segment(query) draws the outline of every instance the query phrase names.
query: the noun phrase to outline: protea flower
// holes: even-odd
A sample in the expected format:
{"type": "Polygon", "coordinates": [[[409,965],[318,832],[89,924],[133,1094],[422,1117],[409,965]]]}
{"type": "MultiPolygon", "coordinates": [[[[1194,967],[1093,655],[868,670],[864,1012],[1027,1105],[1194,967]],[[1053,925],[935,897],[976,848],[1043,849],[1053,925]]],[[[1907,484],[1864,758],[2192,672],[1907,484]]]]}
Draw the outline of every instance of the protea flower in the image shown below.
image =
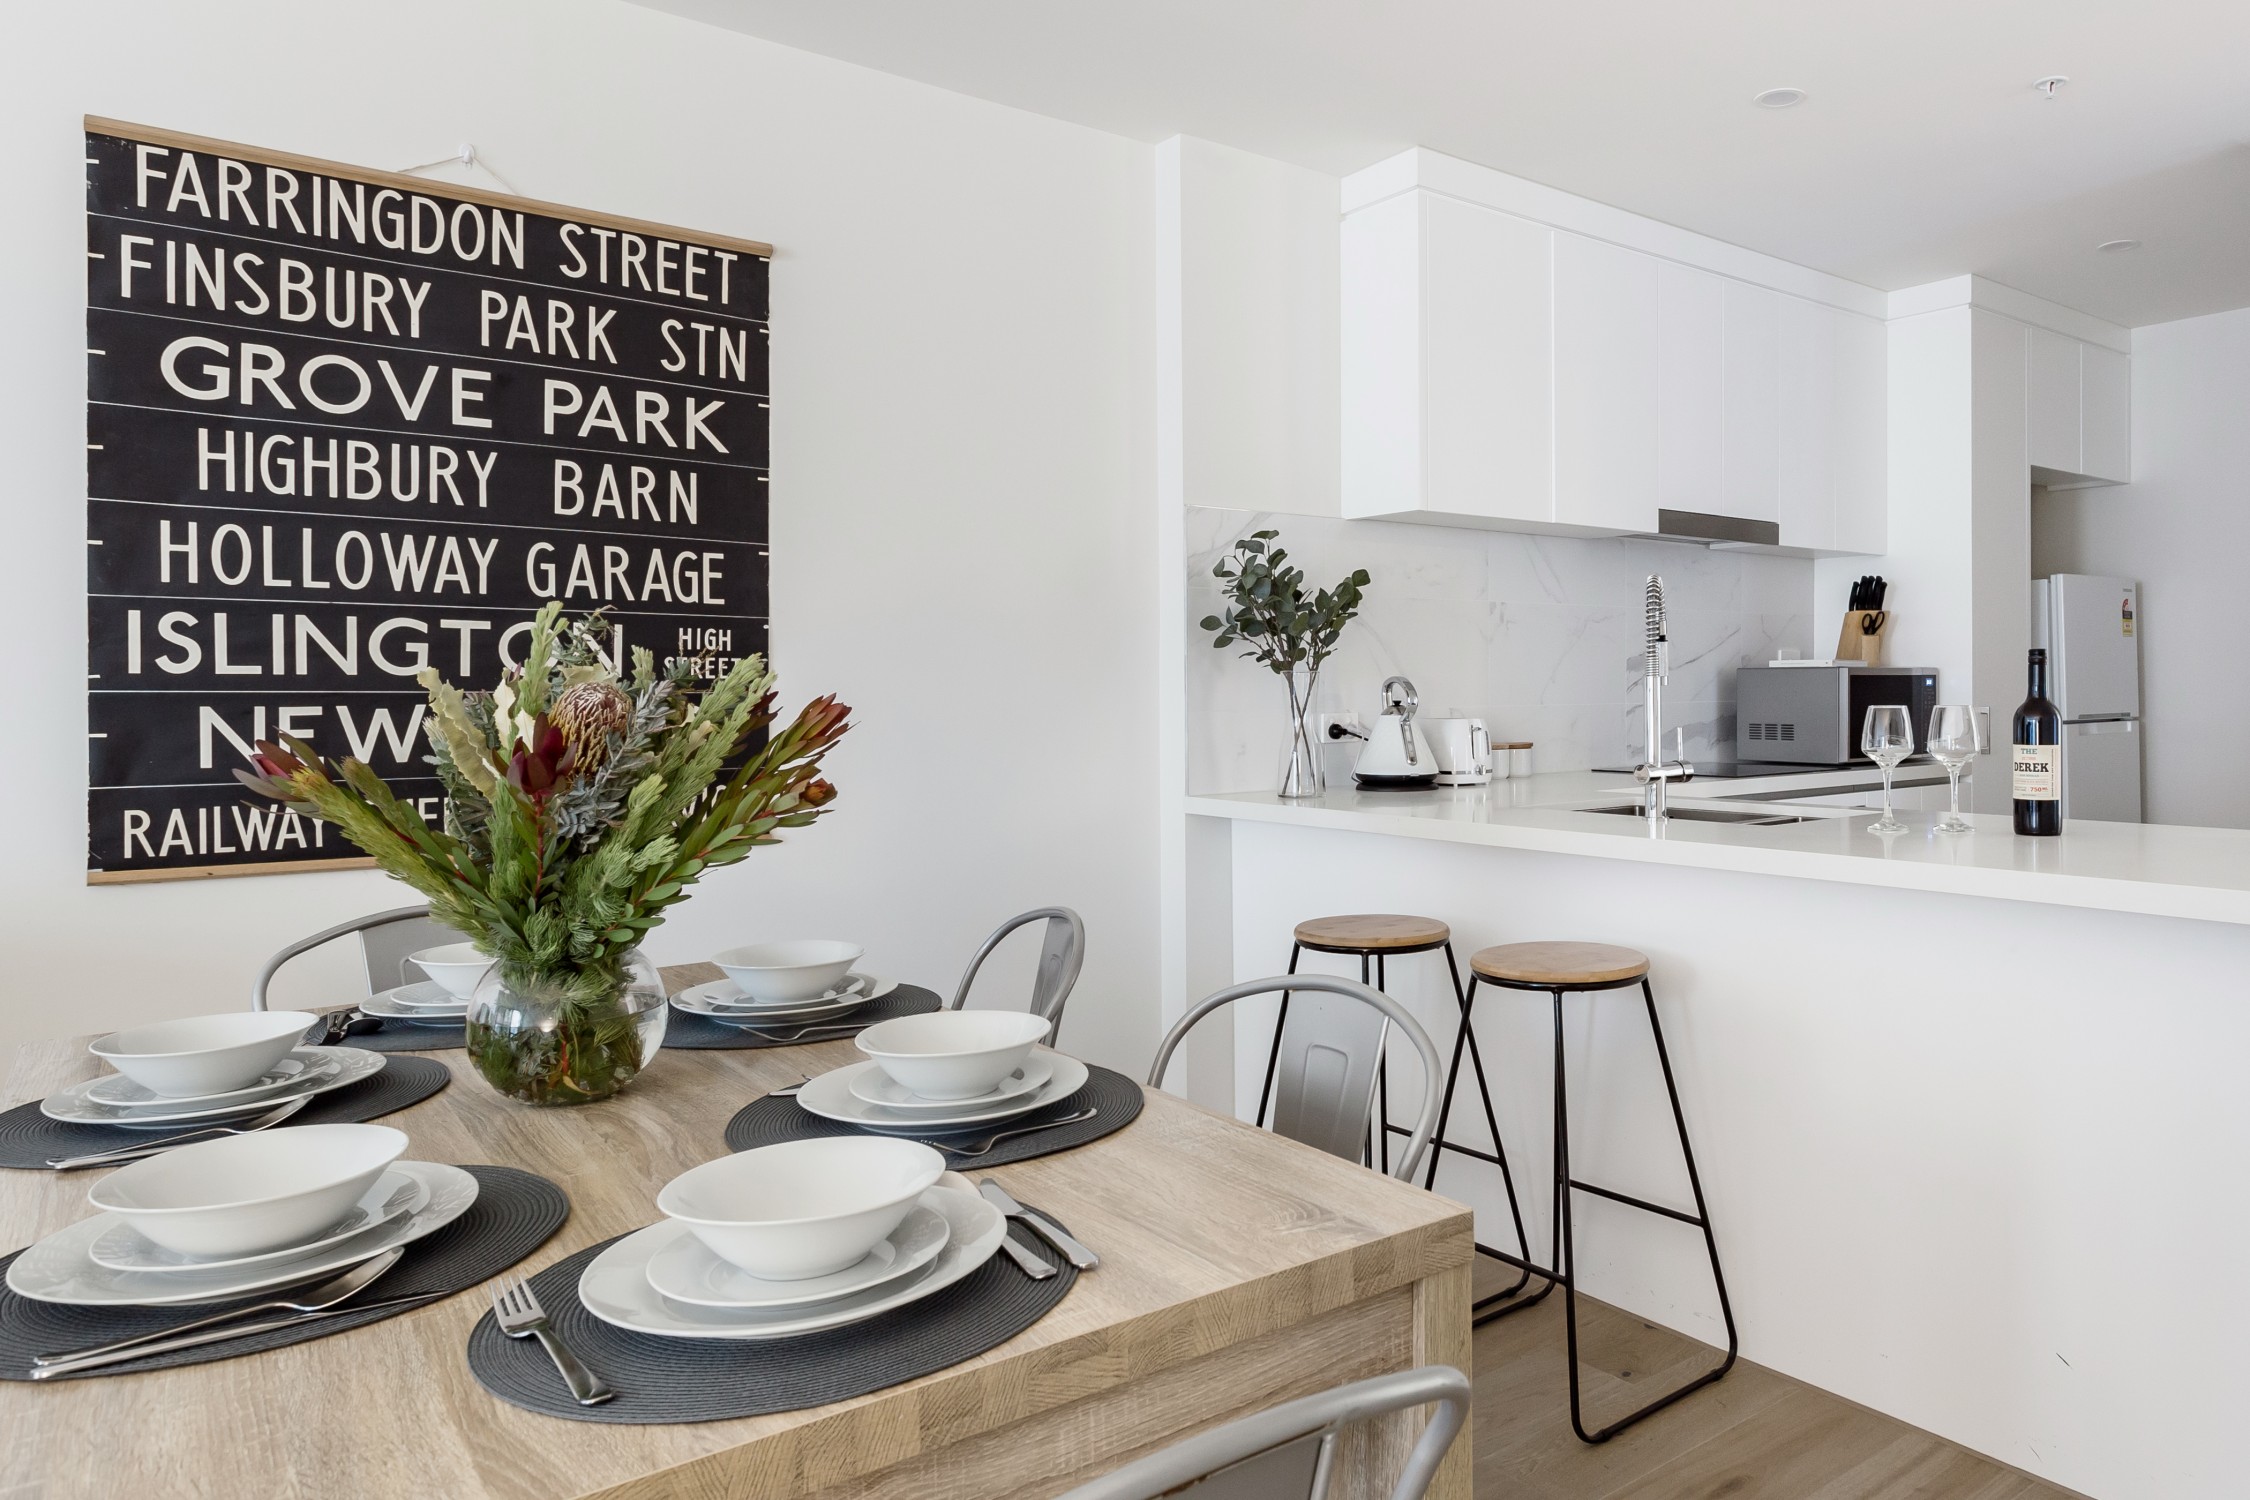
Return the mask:
{"type": "Polygon", "coordinates": [[[528,743],[514,751],[506,772],[507,783],[540,803],[576,769],[576,752],[561,730],[543,714],[534,719],[528,743]]]}
{"type": "Polygon", "coordinates": [[[549,716],[574,751],[576,768],[589,773],[599,768],[610,755],[610,736],[622,736],[630,729],[634,711],[631,697],[609,681],[585,681],[566,688],[554,701],[549,716]]]}

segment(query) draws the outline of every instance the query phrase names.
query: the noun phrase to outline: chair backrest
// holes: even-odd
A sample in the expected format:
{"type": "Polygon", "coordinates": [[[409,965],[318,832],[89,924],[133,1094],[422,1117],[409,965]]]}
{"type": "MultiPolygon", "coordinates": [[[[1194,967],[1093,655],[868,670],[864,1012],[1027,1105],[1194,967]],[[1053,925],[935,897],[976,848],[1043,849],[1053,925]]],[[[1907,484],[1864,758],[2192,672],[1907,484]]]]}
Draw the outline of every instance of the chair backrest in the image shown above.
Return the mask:
{"type": "Polygon", "coordinates": [[[1059,1032],[1064,1008],[1080,972],[1084,958],[1085,930],[1083,921],[1074,910],[1059,906],[1027,911],[1004,922],[983,943],[970,962],[947,1009],[963,1009],[981,964],[1009,934],[1021,927],[1044,920],[1047,926],[1033,986],[1031,1012],[1050,1020],[1059,1032]]]}
{"type": "Polygon", "coordinates": [[[1450,1366],[1428,1366],[1367,1379],[1295,1400],[1199,1433],[1065,1493],[1062,1500],[1322,1500],[1328,1490],[1337,1431],[1345,1425],[1434,1403],[1438,1406],[1418,1439],[1391,1494],[1393,1500],[1422,1500],[1445,1454],[1466,1421],[1471,1389],[1467,1376],[1450,1366]]]}
{"type": "Polygon", "coordinates": [[[406,956],[426,948],[464,940],[464,935],[430,917],[425,904],[380,912],[341,923],[289,945],[269,959],[253,983],[252,1010],[267,1010],[269,985],[277,973],[290,960],[338,938],[357,933],[360,937],[369,995],[414,980],[418,975],[406,967],[406,956]]]}
{"type": "Polygon", "coordinates": [[[1161,1042],[1147,1082],[1159,1087],[1174,1051],[1190,1029],[1215,1009],[1255,995],[1285,991],[1289,1001],[1278,1044],[1272,1124],[1275,1132],[1352,1161],[1361,1159],[1389,1028],[1396,1028],[1416,1048],[1424,1069],[1423,1108],[1393,1175],[1411,1179],[1435,1131],[1440,1107],[1440,1062],[1434,1042],[1412,1017],[1385,994],[1357,981],[1326,975],[1285,975],[1243,982],[1213,994],[1192,1008],[1161,1042]]]}

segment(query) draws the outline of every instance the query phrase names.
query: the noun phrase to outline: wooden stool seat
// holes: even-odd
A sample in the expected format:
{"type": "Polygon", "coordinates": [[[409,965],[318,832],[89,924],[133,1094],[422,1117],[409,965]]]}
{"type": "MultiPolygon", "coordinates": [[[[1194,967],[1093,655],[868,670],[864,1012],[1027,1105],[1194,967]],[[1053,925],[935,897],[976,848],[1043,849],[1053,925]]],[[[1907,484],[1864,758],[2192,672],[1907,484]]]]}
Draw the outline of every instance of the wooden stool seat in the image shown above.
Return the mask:
{"type": "Polygon", "coordinates": [[[1621,984],[1645,976],[1652,965],[1644,954],[1623,946],[1591,942],[1537,941],[1492,946],[1475,952],[1470,959],[1474,974],[1497,982],[1535,987],[1621,984]]]}
{"type": "Polygon", "coordinates": [[[1446,923],[1425,917],[1391,914],[1360,914],[1316,918],[1299,923],[1293,932],[1296,942],[1309,948],[1355,953],[1374,953],[1433,947],[1449,941],[1450,929],[1446,923]]]}

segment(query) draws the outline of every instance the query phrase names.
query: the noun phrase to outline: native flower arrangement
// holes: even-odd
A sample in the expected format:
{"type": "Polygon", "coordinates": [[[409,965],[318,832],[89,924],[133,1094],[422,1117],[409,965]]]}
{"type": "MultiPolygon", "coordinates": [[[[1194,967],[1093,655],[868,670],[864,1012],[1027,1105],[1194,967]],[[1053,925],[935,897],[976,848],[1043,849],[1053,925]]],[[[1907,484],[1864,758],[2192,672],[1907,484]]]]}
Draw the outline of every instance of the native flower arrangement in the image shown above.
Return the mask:
{"type": "Polygon", "coordinates": [[[446,794],[443,828],[432,828],[363,761],[326,762],[300,739],[258,743],[257,770],[235,773],[251,789],[334,825],[383,869],[427,897],[434,918],[465,933],[496,962],[468,1012],[468,1051],[486,1078],[505,1093],[537,1103],[567,1103],[607,1097],[630,1081],[662,1038],[663,995],[636,947],[701,875],[818,818],[836,795],[818,765],[847,729],[848,707],[819,697],[727,774],[725,767],[771,719],[774,679],[759,656],[745,657],[698,698],[685,666],[660,675],[648,649],[634,648],[627,677],[603,653],[609,626],[598,616],[565,623],[552,602],[536,615],[522,665],[490,692],[464,692],[424,668],[430,759],[446,794]]]}
{"type": "Polygon", "coordinates": [[[1211,570],[1224,583],[1229,606],[1224,614],[1204,617],[1200,628],[1214,633],[1213,646],[1223,649],[1243,641],[1248,648],[1238,654],[1285,678],[1289,695],[1290,726],[1279,795],[1289,797],[1317,795],[1325,783],[1311,721],[1318,671],[1338,644],[1344,626],[1356,618],[1370,574],[1357,568],[1332,587],[1306,592],[1304,571],[1290,564],[1275,530],[1265,529],[1239,539],[1211,570]]]}

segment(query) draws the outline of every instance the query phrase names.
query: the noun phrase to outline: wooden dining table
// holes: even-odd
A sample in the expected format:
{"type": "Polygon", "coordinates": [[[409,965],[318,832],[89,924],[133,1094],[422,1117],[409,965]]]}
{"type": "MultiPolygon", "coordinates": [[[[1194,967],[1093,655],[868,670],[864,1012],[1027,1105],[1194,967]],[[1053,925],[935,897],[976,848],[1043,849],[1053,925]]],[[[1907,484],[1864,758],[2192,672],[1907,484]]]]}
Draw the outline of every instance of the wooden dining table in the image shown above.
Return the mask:
{"type": "MultiPolygon", "coordinates": [[[[478,1289],[333,1337],[194,1367],[48,1383],[0,1382],[0,1495],[148,1500],[319,1495],[331,1500],[783,1497],[987,1500],[1051,1495],[1214,1423],[1354,1379],[1436,1362],[1469,1368],[1471,1217],[1463,1206],[1151,1089],[1140,1117],[1101,1141],[989,1171],[1018,1198],[1061,1219],[1103,1258],[1049,1315],[1005,1344],[943,1371],[829,1406],[726,1421],[636,1427],[561,1420],[515,1408],[483,1391],[465,1362],[466,1337],[488,1302],[478,1289]]],[[[667,1050],[615,1101],[542,1110],[506,1101],[474,1075],[459,1049],[435,1053],[457,1076],[439,1095],[383,1119],[411,1135],[411,1156],[461,1164],[504,1163],[551,1177],[571,1198],[569,1221],[518,1269],[529,1274],[581,1248],[656,1220],[655,1193],[668,1178],[723,1153],[726,1121],[754,1097],[857,1058],[849,1040],[763,1050],[667,1050]]],[[[87,1217],[90,1173],[0,1171],[0,1252],[87,1217]]],[[[1339,1439],[1337,1497],[1383,1495],[1426,1415],[1412,1412],[1339,1439]]],[[[35,1099],[98,1071],[82,1037],[15,1044],[0,1055],[4,1107],[35,1099]]],[[[1471,1433],[1461,1434],[1431,1495],[1469,1500],[1471,1433]]],[[[672,990],[718,975],[707,965],[665,970],[672,990]]]]}

